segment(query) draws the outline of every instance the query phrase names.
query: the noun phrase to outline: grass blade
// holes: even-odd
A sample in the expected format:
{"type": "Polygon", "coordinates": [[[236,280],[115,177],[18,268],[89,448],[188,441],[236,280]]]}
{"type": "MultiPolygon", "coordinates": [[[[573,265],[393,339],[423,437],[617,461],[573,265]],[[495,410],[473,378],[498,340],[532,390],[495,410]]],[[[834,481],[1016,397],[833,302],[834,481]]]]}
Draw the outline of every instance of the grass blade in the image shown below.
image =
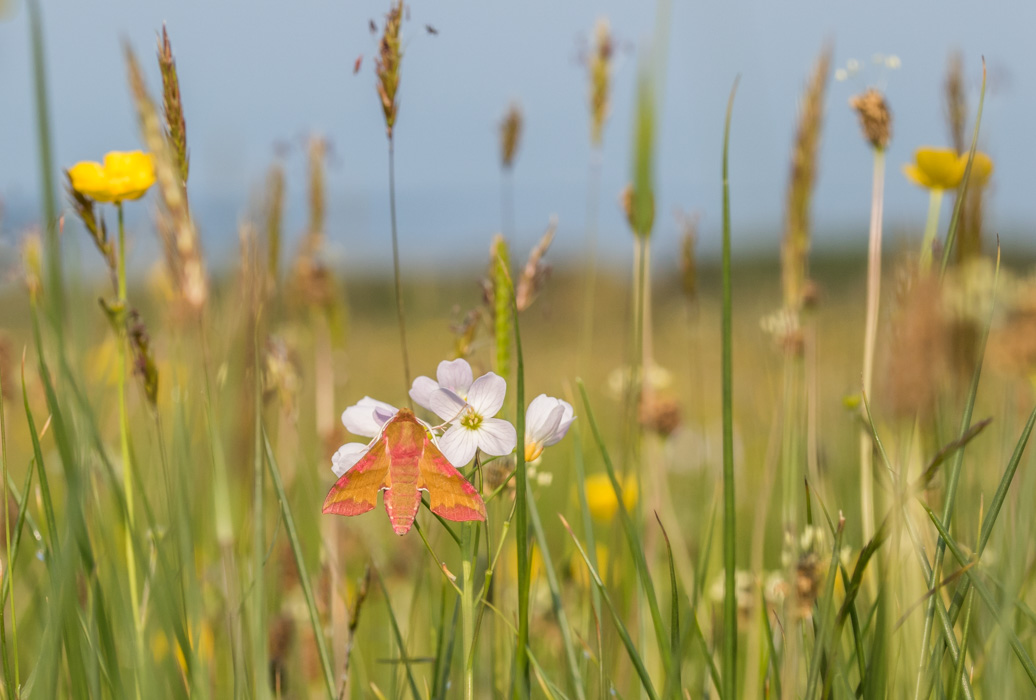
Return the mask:
{"type": "Polygon", "coordinates": [[[600,592],[603,601],[611,614],[614,623],[629,657],[637,672],[646,693],[651,700],[658,700],[658,696],[652,683],[650,676],[636,647],[632,640],[626,627],[614,606],[601,578],[596,570],[591,564],[586,552],[578,540],[565,518],[559,513],[559,518],[571,537],[578,551],[588,568],[592,580],[600,592]]]}
{"type": "Polygon", "coordinates": [[[528,493],[529,515],[541,554],[543,565],[551,595],[552,606],[561,632],[566,661],[571,679],[571,683],[577,698],[585,700],[585,694],[573,643],[569,622],[563,606],[560,587],[549,550],[533,493],[530,489],[528,493]]]}
{"type": "Polygon", "coordinates": [[[603,460],[616,497],[618,514],[626,536],[627,542],[635,561],[639,578],[645,591],[664,667],[667,673],[671,663],[668,640],[658,605],[655,591],[641,543],[634,524],[625,504],[623,490],[617,478],[614,467],[593,413],[585,386],[581,379],[576,381],[585,407],[592,434],[602,455],[603,460]]]}
{"type": "Polygon", "coordinates": [[[421,696],[412,672],[411,661],[406,648],[406,644],[404,640],[391,604],[388,591],[380,572],[377,567],[371,567],[384,595],[392,629],[406,673],[412,696],[416,700],[421,700],[421,696]]]}
{"type": "Polygon", "coordinates": [[[286,495],[277,461],[264,426],[262,427],[262,434],[266,455],[266,462],[280,506],[283,518],[309,613],[310,621],[320,660],[327,692],[329,698],[334,698],[336,694],[331,664],[322,627],[317,610],[313,591],[303,554],[291,508],[286,495]]]}

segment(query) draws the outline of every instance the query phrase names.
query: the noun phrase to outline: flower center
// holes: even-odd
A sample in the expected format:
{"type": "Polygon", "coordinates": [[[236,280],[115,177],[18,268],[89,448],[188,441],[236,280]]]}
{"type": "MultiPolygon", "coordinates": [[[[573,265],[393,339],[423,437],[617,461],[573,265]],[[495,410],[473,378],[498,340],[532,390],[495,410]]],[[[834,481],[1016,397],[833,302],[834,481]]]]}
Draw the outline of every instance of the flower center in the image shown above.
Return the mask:
{"type": "Polygon", "coordinates": [[[460,420],[460,424],[465,428],[471,430],[478,430],[483,421],[483,417],[479,414],[469,407],[465,411],[460,420]]]}

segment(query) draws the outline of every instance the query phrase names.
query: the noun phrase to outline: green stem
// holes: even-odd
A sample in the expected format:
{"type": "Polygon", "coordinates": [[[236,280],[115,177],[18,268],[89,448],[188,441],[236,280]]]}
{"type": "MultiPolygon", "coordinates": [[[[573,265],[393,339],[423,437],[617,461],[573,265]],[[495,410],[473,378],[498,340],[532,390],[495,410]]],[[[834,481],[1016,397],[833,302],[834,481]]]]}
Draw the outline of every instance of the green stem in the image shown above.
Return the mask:
{"type": "Polygon", "coordinates": [[[44,229],[46,233],[47,254],[46,259],[47,270],[48,300],[55,332],[60,347],[63,343],[64,293],[57,205],[54,190],[52,144],[47,88],[42,22],[39,0],[31,0],[27,5],[30,29],[39,160],[43,205],[42,212],[44,229]]]}
{"type": "MultiPolygon", "coordinates": [[[[125,239],[124,211],[122,202],[117,202],[118,226],[117,297],[120,317],[119,321],[118,342],[119,369],[118,380],[120,438],[123,484],[126,503],[126,525],[124,542],[130,592],[130,600],[133,617],[138,660],[143,658],[143,634],[138,595],[137,570],[132,535],[134,524],[133,472],[129,441],[129,422],[127,404],[128,356],[128,341],[125,323],[127,311],[126,272],[125,261],[126,254],[125,239]]],[[[137,695],[140,696],[139,673],[137,677],[137,695]]]]}
{"type": "MultiPolygon", "coordinates": [[[[864,395],[870,402],[873,378],[873,369],[880,298],[881,270],[883,191],[884,186],[885,154],[881,148],[874,148],[872,199],[868,255],[867,292],[862,389],[864,395]]],[[[863,425],[860,431],[860,483],[861,515],[863,530],[863,541],[869,541],[874,533],[873,458],[873,446],[869,430],[863,425]]]]}
{"type": "Polygon", "coordinates": [[[474,667],[472,661],[472,648],[474,636],[474,599],[473,595],[474,575],[474,560],[475,556],[474,537],[475,526],[470,523],[464,523],[461,528],[462,550],[462,576],[461,597],[462,637],[464,653],[464,694],[465,700],[474,700],[474,667]]]}
{"type": "MultiPolygon", "coordinates": [[[[11,529],[8,525],[5,530],[6,564],[7,570],[0,572],[0,580],[3,580],[5,599],[0,601],[0,625],[4,625],[0,632],[0,641],[3,647],[3,663],[5,680],[9,697],[16,697],[20,682],[18,664],[18,643],[16,609],[14,598],[13,575],[14,560],[12,556],[11,539],[11,529]],[[6,602],[6,593],[10,589],[13,648],[13,657],[14,677],[12,686],[7,651],[6,628],[4,617],[6,602]]],[[[2,467],[4,510],[4,524],[10,524],[8,484],[10,477],[7,451],[6,424],[2,398],[0,400],[0,458],[2,458],[2,467]]],[[[2,396],[2,385],[3,377],[0,375],[0,396],[2,396]]],[[[22,515],[23,507],[19,507],[19,516],[22,515]]]]}
{"type": "Polygon", "coordinates": [[[943,190],[938,188],[932,188],[930,192],[929,210],[921,249],[919,265],[921,273],[926,273],[930,270],[933,258],[933,249],[938,229],[943,190]]]}
{"type": "Polygon", "coordinates": [[[731,272],[731,234],[728,154],[731,118],[738,79],[735,79],[728,102],[725,122],[722,169],[723,226],[722,245],[722,411],[723,433],[723,495],[724,501],[723,552],[725,583],[723,618],[724,624],[723,647],[723,698],[731,700],[737,697],[736,663],[737,659],[737,613],[735,595],[736,533],[735,524],[735,498],[733,452],[732,381],[732,295],[731,272]]]}
{"type": "Polygon", "coordinates": [[[406,331],[404,304],[402,295],[397,226],[395,194],[394,159],[394,139],[390,136],[388,142],[389,174],[389,189],[394,282],[398,322],[405,382],[404,393],[407,397],[409,407],[413,410],[413,401],[409,397],[409,392],[411,385],[411,378],[406,331]]]}
{"type": "Polygon", "coordinates": [[[599,195],[602,165],[602,154],[600,148],[595,148],[591,156],[588,194],[587,199],[587,226],[584,253],[586,264],[586,274],[584,295],[583,362],[583,372],[587,372],[588,363],[593,354],[594,309],[596,296],[598,218],[599,214],[599,195]]]}

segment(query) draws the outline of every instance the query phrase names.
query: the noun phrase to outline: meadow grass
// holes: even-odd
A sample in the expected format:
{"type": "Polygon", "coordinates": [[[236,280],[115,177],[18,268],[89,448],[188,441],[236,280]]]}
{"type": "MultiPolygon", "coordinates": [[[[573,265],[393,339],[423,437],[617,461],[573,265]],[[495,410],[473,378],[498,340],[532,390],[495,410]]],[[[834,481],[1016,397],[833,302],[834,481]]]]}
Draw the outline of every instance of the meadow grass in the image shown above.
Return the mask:
{"type": "MultiPolygon", "coordinates": [[[[44,178],[43,236],[26,236],[20,279],[0,290],[5,316],[0,371],[0,442],[5,493],[0,628],[4,697],[721,697],[1022,697],[1036,693],[1033,526],[1034,466],[1026,445],[1036,421],[1031,377],[1036,285],[1013,270],[1022,262],[981,257],[979,221],[960,212],[980,210],[980,94],[970,153],[959,158],[956,202],[941,251],[923,250],[881,270],[881,207],[889,113],[879,93],[853,101],[876,157],[869,259],[810,256],[809,214],[831,52],[825,47],[805,90],[792,159],[788,217],[781,256],[733,259],[728,146],[738,135],[732,88],[714,194],[723,214],[721,263],[708,267],[652,260],[657,79],[648,67],[638,77],[632,184],[625,197],[633,247],[631,274],[598,265],[594,251],[601,164],[596,149],[588,194],[590,265],[544,271],[556,222],[531,251],[516,246],[510,185],[520,125],[503,130],[504,235],[486,236],[486,272],[453,269],[403,277],[398,241],[415,234],[392,224],[393,277],[349,273],[326,266],[323,140],[310,141],[308,183],[287,183],[278,164],[262,204],[243,218],[239,261],[207,272],[189,199],[189,139],[170,38],[163,29],[158,48],[161,106],[147,92],[147,68],[127,49],[131,93],[154,168],[154,227],[165,247],[161,273],[126,275],[124,212],[133,197],[90,195],[71,169],[63,235],[80,239],[61,250],[54,177],[44,178]],[[427,500],[408,534],[395,536],[380,509],[349,519],[321,513],[337,448],[348,439],[337,412],[369,395],[403,406],[412,375],[431,375],[439,361],[458,357],[508,380],[501,416],[517,426],[513,454],[480,453],[461,472],[482,493],[486,519],[453,523],[427,500]],[[540,452],[525,407],[540,392],[568,400],[578,417],[564,440],[540,452]],[[280,221],[287,193],[305,189],[311,214],[297,251],[288,256],[280,221]],[[112,279],[85,280],[61,253],[92,246],[112,279]],[[942,265],[929,273],[917,264],[937,254],[942,265]],[[969,255],[951,253],[957,240],[969,240],[969,255]]],[[[392,164],[405,8],[399,2],[387,16],[376,66],[392,164]]],[[[591,64],[590,134],[597,149],[607,114],[610,38],[603,23],[591,64]]],[[[41,162],[48,173],[50,150],[39,17],[32,15],[41,162]]],[[[959,79],[950,92],[960,118],[959,79]]]]}

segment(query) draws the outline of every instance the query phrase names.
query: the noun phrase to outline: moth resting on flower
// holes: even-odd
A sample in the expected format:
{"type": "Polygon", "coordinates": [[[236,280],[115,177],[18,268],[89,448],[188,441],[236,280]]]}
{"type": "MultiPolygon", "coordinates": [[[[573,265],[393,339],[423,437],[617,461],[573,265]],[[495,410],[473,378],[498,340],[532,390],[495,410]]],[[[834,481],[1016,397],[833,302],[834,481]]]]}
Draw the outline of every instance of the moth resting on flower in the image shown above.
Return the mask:
{"type": "Polygon", "coordinates": [[[486,520],[485,504],[474,487],[450,463],[434,443],[425,427],[409,409],[403,408],[385,424],[380,434],[361,458],[339,478],[326,497],[322,512],[350,516],[364,513],[376,507],[378,491],[384,491],[383,501],[395,534],[404,535],[411,529],[421,502],[421,491],[427,491],[430,498],[430,510],[444,518],[456,521],[486,520]]]}

